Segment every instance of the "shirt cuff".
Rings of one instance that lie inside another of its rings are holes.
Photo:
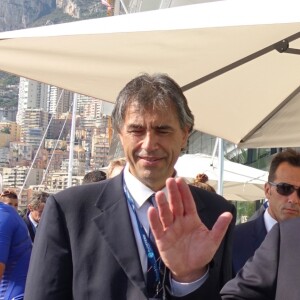
[[[182,283],[175,280],[171,278],[171,274],[169,274],[170,278],[170,283],[171,291],[172,295],[178,297],[182,297],[187,295],[190,293],[191,293],[197,289],[202,286],[207,279],[209,275],[209,265],[206,272],[201,278],[193,282],[189,283]]]

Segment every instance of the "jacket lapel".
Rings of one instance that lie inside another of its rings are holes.
[[[121,174],[112,179],[107,181],[107,185],[100,196],[96,206],[100,211],[99,215],[93,219],[115,258],[118,262],[123,270],[127,275],[130,281],[146,295],[146,286],[142,270],[138,251],[126,200],[123,190],[122,178],[123,174]]]
[[[253,245],[255,246],[254,250],[256,250],[261,244],[264,240],[267,234],[267,232],[264,221],[264,214],[262,214],[254,220],[253,235]]]

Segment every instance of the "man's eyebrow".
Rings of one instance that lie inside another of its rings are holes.
[[[173,127],[167,124],[163,124],[159,125],[156,125],[151,127],[152,129],[159,130],[173,130]],[[127,130],[140,129],[145,127],[144,124],[135,123],[131,123],[127,125]]]
[[[160,125],[154,126],[155,129],[159,129],[162,130],[160,129],[167,130],[173,130],[173,127],[169,125],[165,124]]]
[[[132,129],[143,128],[143,126],[144,125],[135,123],[131,123],[127,125],[127,129]]]

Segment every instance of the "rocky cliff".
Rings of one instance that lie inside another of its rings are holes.
[[[75,1],[69,0],[57,0],[56,3],[57,7],[63,10],[63,12],[75,18],[79,18],[80,14],[80,9]]]
[[[4,31],[16,29],[27,28],[30,23],[36,20],[40,17],[47,14],[51,13],[56,7],[56,0],[0,0],[0,31]]]
[[[106,16],[106,8],[102,5],[100,0],[0,0],[0,31],[4,31],[39,26],[49,24],[53,24],[74,21],[80,19],[86,19]]]

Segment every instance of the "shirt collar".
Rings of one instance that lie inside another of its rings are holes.
[[[277,222],[270,214],[269,212],[269,208],[268,207],[265,211],[264,216],[264,221],[267,232],[269,232],[272,228]]]
[[[29,213],[28,217],[33,225],[35,226],[33,227],[37,227],[38,225],[38,224],[32,217],[30,213]]]
[[[124,181],[127,187],[135,202],[137,210],[138,209],[139,209],[154,192],[155,194],[155,192],[145,185],[129,172],[129,164],[126,164],[126,165],[124,169]],[[162,190],[167,196],[167,190],[165,186]]]

